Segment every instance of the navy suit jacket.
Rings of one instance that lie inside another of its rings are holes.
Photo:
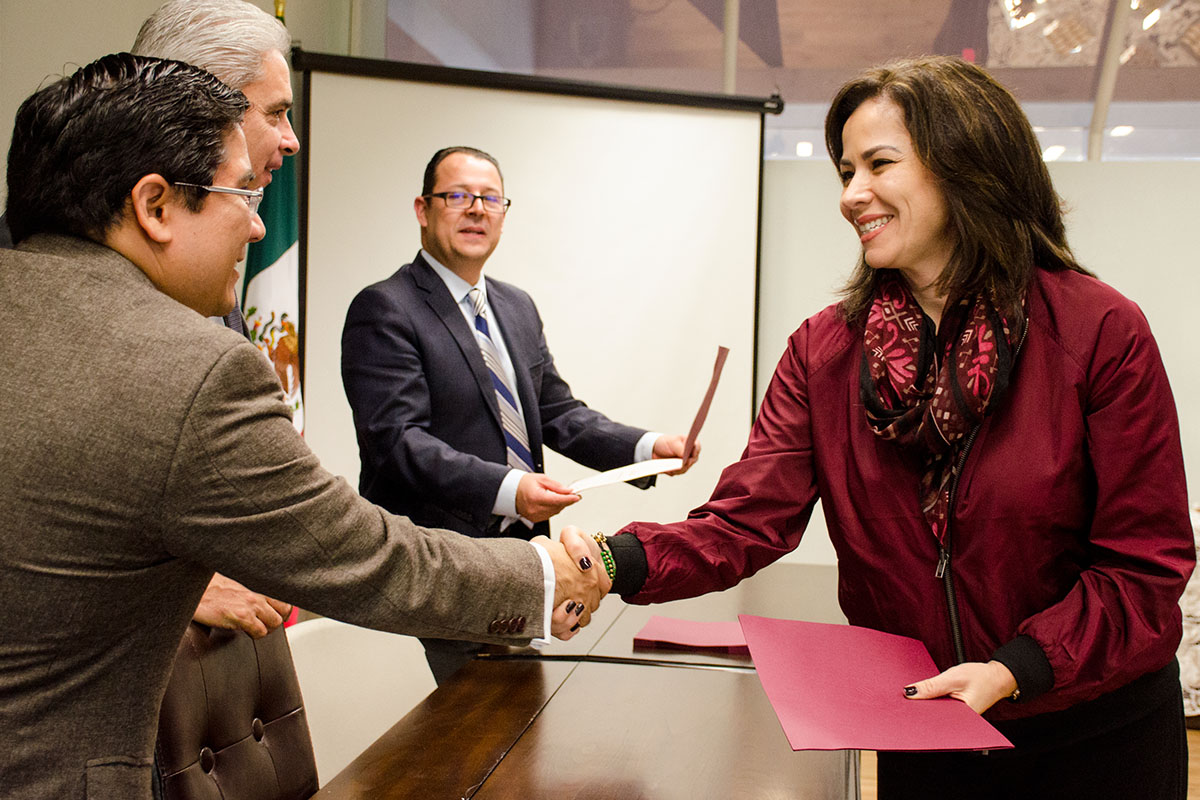
[[[390,277],[359,292],[348,311],[342,339],[342,378],[354,418],[361,459],[360,491],[364,497],[423,526],[448,528],[472,536],[495,535],[493,508],[497,492],[509,469],[495,391],[474,335],[458,304],[434,270],[419,256]],[[616,423],[575,398],[556,370],[543,334],[541,319],[530,296],[518,287],[487,277],[488,298],[511,358],[536,470],[543,471],[543,445],[593,469],[605,470],[630,463],[644,430]],[[506,530],[506,535],[549,534],[546,522],[529,530],[518,522]]]

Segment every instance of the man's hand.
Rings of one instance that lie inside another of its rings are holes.
[[[555,594],[551,633],[561,639],[569,639],[581,628],[590,622],[591,613],[597,609],[601,600],[611,587],[611,583],[600,560],[599,547],[593,539],[582,534],[577,527],[566,526],[561,533],[559,543],[544,537],[534,538],[548,552],[555,570]]]
[[[572,492],[563,485],[542,473],[527,473],[519,481],[516,497],[516,509],[520,516],[534,523],[545,521],[580,499],[579,495]]]
[[[686,437],[681,435],[671,436],[662,435],[653,444],[652,458],[656,459],[667,458],[682,458],[684,453],[684,446],[686,442]],[[690,458],[686,461],[680,469],[665,473],[669,475],[680,475],[686,473],[691,467],[698,460],[701,448],[699,441],[696,441]]]
[[[291,611],[291,605],[253,592],[235,581],[218,574],[214,574],[193,616],[195,621],[209,626],[244,631],[254,638],[264,637],[273,629],[281,625]]]
[[[981,714],[997,702],[1012,695],[1017,688],[1017,682],[1008,668],[998,661],[983,662],[969,662],[957,665],[936,676],[916,683],[905,689],[905,695],[913,699],[929,699],[948,695],[963,701],[977,713]]]

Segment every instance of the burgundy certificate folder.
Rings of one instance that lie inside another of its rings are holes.
[[[948,697],[928,700],[906,699],[903,687],[939,673],[922,642],[855,626],[793,621],[743,615],[739,618],[758,676],[793,750],[863,749],[868,750],[926,751],[1003,749],[1012,747],[1011,742],[963,702]]]

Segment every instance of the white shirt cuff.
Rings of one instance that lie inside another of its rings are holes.
[[[653,457],[653,448],[655,443],[663,434],[656,432],[648,432],[640,438],[635,447],[634,458],[634,462],[639,462],[648,460]]]
[[[540,543],[531,542],[538,554],[542,563],[544,591],[544,636],[532,640],[531,644],[537,649],[551,644],[551,633],[553,605],[553,601],[555,594],[555,573],[549,554]]]
[[[529,473],[511,468],[501,483],[496,496],[493,508],[493,514],[513,520],[519,516],[516,507],[516,501],[518,486],[522,477]]]
[[[518,515],[516,508],[516,500],[518,488],[520,481],[527,473],[521,470],[510,469],[500,485],[494,504],[492,513],[503,518],[500,528],[503,532],[514,522],[520,520],[527,528],[532,529],[534,523]]]

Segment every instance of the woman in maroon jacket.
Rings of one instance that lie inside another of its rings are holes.
[[[862,257],[840,303],[809,319],[793,334],[764,399],[742,459],[725,470],[710,501],[676,524],[634,523],[609,540],[618,565],[614,589],[632,603],[660,602],[727,588],[795,548],[819,497],[839,561],[839,601],[850,623],[921,639],[943,673],[901,689],[915,699],[954,694],[985,715],[1017,745],[1006,753],[879,754],[879,798],[1185,798],[1186,745],[1175,651],[1182,630],[1177,602],[1194,564],[1177,416],[1157,347],[1140,309],[1077,264],[1065,239],[1061,210],[1032,129],[1013,97],[982,70],[959,59],[930,57],[870,70],[841,89],[826,118],[827,149],[842,178],[841,210],[862,242]]]

